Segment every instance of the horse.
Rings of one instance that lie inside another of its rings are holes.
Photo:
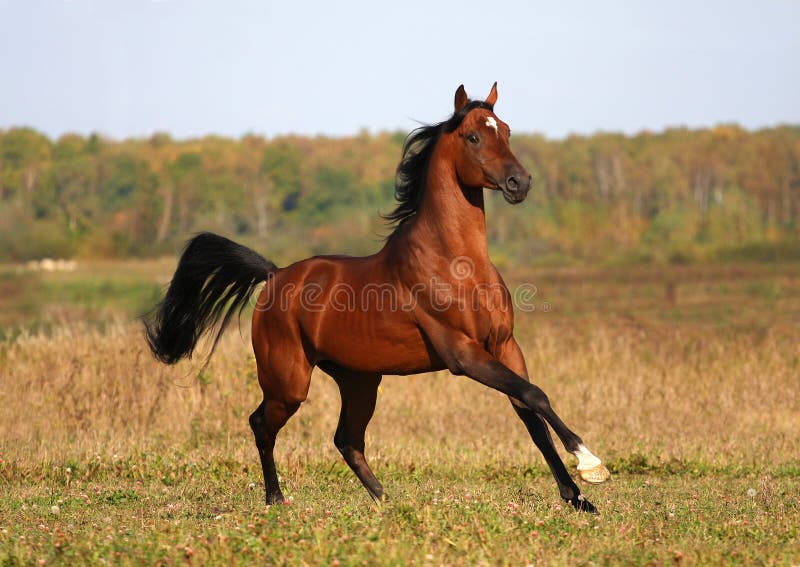
[[[470,100],[462,84],[456,89],[453,115],[441,123],[419,127],[406,138],[395,181],[396,207],[386,216],[393,229],[380,251],[367,257],[317,256],[280,268],[251,249],[212,233],[199,233],[187,243],[164,298],[144,320],[146,340],[155,358],[169,365],[191,355],[203,334],[213,337],[209,358],[234,313],[240,315],[262,282],[253,313],[251,338],[263,400],[248,418],[262,464],[266,505],[285,502],[276,471],[274,448],[279,431],[307,398],[313,367],[319,367],[336,381],[341,394],[341,410],[334,438],[335,446],[376,503],[381,504],[387,496],[365,458],[365,431],[374,411],[382,375],[407,375],[448,369],[453,375],[464,375],[506,395],[550,468],[561,498],[577,510],[596,513],[596,507],[584,497],[555,448],[548,424],[568,451],[578,459],[577,470],[584,482],[601,483],[611,477],[609,471],[554,411],[546,393],[530,381],[522,351],[514,336],[514,315],[509,290],[488,256],[483,188],[500,192],[509,204],[521,204],[532,186],[532,177],[510,150],[510,127],[493,112],[498,95],[496,82],[485,100]]]

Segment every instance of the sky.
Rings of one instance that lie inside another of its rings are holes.
[[[552,138],[603,131],[637,132],[675,126],[702,127],[734,122],[751,129],[800,121],[800,0],[722,1],[480,1],[438,2],[434,0],[354,1],[50,0],[0,0],[0,129],[27,125],[55,137],[67,132],[98,133],[117,139],[167,132],[178,139],[213,134],[237,137],[250,132],[271,137],[287,134],[346,136],[362,131],[407,130],[448,117],[457,85],[463,83],[472,98],[485,98],[493,82],[498,80],[497,114],[517,132],[540,133]]]

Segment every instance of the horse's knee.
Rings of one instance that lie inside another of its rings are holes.
[[[550,410],[550,404],[548,396],[541,389],[536,386],[531,384],[523,393],[521,401],[531,410],[541,415],[542,413]]]
[[[340,422],[334,435],[333,441],[335,446],[346,460],[350,462],[351,457],[358,455],[363,455],[365,447],[365,442],[363,434],[359,435],[357,431],[348,426],[345,419],[340,418]]]
[[[347,464],[353,466],[358,463],[365,461],[364,452],[364,446],[358,447],[356,444],[347,442],[338,442],[334,438],[334,443]]]
[[[249,417],[249,423],[254,434],[255,434],[257,442],[264,436],[270,436],[274,438],[279,430],[283,427],[288,420],[300,407],[302,401],[292,400],[284,401],[270,400],[261,404]]]
[[[334,444],[341,454],[344,450],[347,447],[348,443],[347,437],[343,430],[342,426],[340,425],[335,432],[333,440]]]
[[[334,444],[339,452],[346,457],[348,452],[349,453],[351,449],[350,445],[346,439],[342,436],[337,433],[334,437]]]
[[[251,428],[254,432],[258,432],[263,428],[264,420],[263,412],[264,410],[264,404],[262,403],[249,417],[249,423]]]
[[[342,455],[346,458],[349,455],[355,452],[363,454],[364,450],[364,442],[354,438],[340,429],[334,434],[334,444]]]

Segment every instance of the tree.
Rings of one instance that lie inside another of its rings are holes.
[[[286,211],[294,209],[302,190],[300,161],[301,163],[301,155],[297,148],[286,141],[280,140],[269,145],[264,151],[261,163],[261,173],[270,196],[269,201],[273,207]]]
[[[30,202],[31,197],[37,189],[44,170],[51,156],[51,142],[47,137],[29,128],[16,128],[0,134],[0,202],[18,201],[24,203]]]

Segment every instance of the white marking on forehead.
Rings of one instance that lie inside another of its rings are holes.
[[[499,136],[499,132],[497,123],[493,116],[488,116],[486,120],[485,125],[494,129],[497,136],[498,134]]]

